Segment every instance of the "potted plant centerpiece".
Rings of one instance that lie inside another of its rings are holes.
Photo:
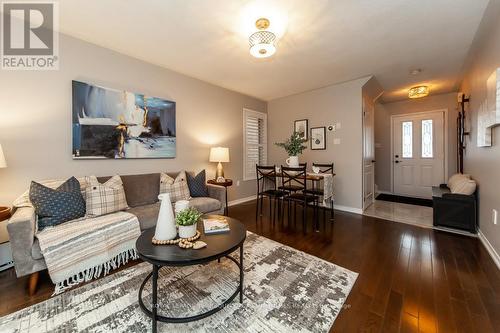
[[[307,148],[304,144],[308,141],[302,137],[299,132],[293,132],[289,139],[284,142],[274,144],[285,149],[289,156],[287,160],[286,159],[286,164],[291,167],[298,167],[299,165],[298,155],[302,154],[303,150]]]
[[[178,232],[180,238],[189,238],[195,236],[197,229],[197,223],[199,219],[202,215],[197,209],[193,207],[189,207],[177,213],[176,218],[176,222],[179,228]]]

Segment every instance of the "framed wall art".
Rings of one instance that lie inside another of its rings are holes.
[[[300,120],[295,120],[294,125],[294,131],[300,134],[303,139],[308,140],[308,120],[306,119],[302,119]]]
[[[326,148],[326,127],[313,127],[315,128],[311,128],[311,150],[325,150]]]

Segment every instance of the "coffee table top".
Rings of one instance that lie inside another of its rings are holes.
[[[155,232],[155,227],[144,230],[136,241],[136,247],[139,257],[145,261],[158,265],[175,266],[183,266],[192,265],[209,262],[222,257],[231,253],[241,246],[246,238],[246,228],[241,222],[233,218],[226,217],[230,228],[229,232],[205,235],[203,229],[203,222],[198,222],[198,229],[201,234],[200,240],[208,244],[206,247],[197,250],[193,249],[183,249],[176,245],[155,245],[151,242]],[[201,218],[219,217],[219,215],[205,215]]]

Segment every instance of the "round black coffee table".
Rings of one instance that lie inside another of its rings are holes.
[[[228,221],[230,228],[229,232],[205,235],[203,231],[203,222],[198,222],[198,229],[201,233],[200,240],[208,244],[206,247],[198,250],[190,249],[183,249],[176,245],[153,245],[151,241],[155,232],[155,227],[143,231],[136,242],[136,247],[139,257],[143,260],[152,264],[153,268],[151,273],[147,276],[140,286],[138,298],[139,304],[141,308],[153,321],[153,332],[157,331],[157,321],[172,323],[183,323],[198,320],[209,316],[219,311],[232,301],[239,294],[241,303],[243,300],[243,244],[246,238],[246,229],[244,225],[236,219],[228,217],[224,217]],[[239,284],[236,290],[228,299],[218,306],[206,312],[188,317],[174,318],[176,317],[166,317],[158,314],[157,286],[158,274],[159,269],[163,266],[187,266],[207,263],[225,257],[236,263],[239,269]],[[148,309],[144,304],[142,298],[142,293],[145,285],[152,276],[152,309]],[[239,262],[229,255],[239,248]],[[221,217],[217,215],[206,215],[202,218]]]

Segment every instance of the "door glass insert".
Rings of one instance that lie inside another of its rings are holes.
[[[406,121],[402,122],[402,157],[405,158],[412,158],[412,151],[413,143],[412,132],[413,132],[412,128],[413,122],[411,121]]]
[[[433,158],[433,120],[431,119],[429,120],[422,120],[422,158]]]

